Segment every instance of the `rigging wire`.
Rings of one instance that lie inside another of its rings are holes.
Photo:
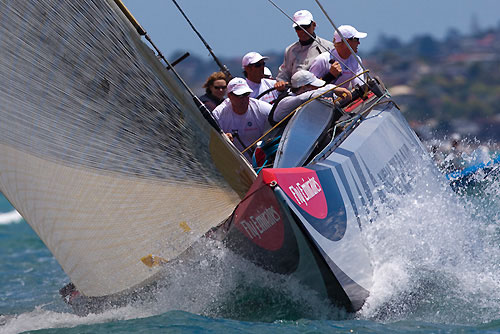
[[[317,42],[321,47],[333,57],[340,63],[346,67],[347,69],[353,73],[356,73],[350,67],[345,64],[341,58],[332,53],[332,50],[330,50],[325,46],[320,43],[317,38],[308,32],[305,28],[300,25],[296,25],[301,29],[311,38]],[[266,0],[270,3],[292,22],[295,23],[295,22],[292,17],[291,17],[285,12],[272,0]],[[352,48],[351,51],[352,53]]]
[[[207,120],[218,132],[222,133],[222,130],[220,126],[212,113],[194,93],[178,73],[174,68],[172,64],[167,60],[159,49],[154,43],[149,36],[146,31],[139,23],[124,4],[121,0],[114,0],[114,1],[133,26],[135,27],[139,35],[144,36],[146,40],[150,43],[157,53],[157,56],[161,59],[166,63],[168,68],[173,72],[175,76],[190,95],[193,99],[196,105]]]
[[[232,76],[228,69],[226,65],[222,64],[218,58],[214,53],[212,49],[206,41],[194,26],[187,16],[178,4],[176,0],[172,0],[172,1],[177,8],[188,23],[192,29],[197,35],[200,39],[220,69],[226,76],[227,81],[231,80]]]
[[[320,0],[315,0],[315,1],[318,5],[337,33],[338,33],[342,40],[349,49],[351,53],[362,69],[363,71],[367,71],[366,70],[359,58],[356,55],[354,51],[348,43],[344,36],[343,35],[339,30],[322,5],[319,1]],[[370,75],[371,74],[367,73],[368,78],[371,79]],[[362,77],[360,79],[364,81]]]
[[[244,153],[254,146],[268,134],[273,130],[279,126],[286,120],[292,116],[295,112],[311,102],[323,96],[332,91],[336,88],[370,71],[366,70],[364,72],[360,73],[353,77],[343,82],[338,86],[335,85],[335,87],[328,90],[322,93],[317,96],[306,101],[299,106],[297,107],[280,121],[263,134],[263,135],[256,140],[242,151],[242,155]],[[338,97],[332,102],[334,103],[338,102],[344,98],[344,96],[340,96],[342,97]]]

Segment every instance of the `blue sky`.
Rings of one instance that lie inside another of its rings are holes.
[[[361,44],[360,51],[368,51],[373,48],[381,35],[398,37],[403,41],[407,41],[416,35],[428,34],[441,39],[451,27],[463,32],[470,32],[473,19],[480,28],[497,27],[500,21],[500,0],[413,0],[354,0],[350,1],[320,0],[322,4],[336,25],[351,24],[360,30],[368,33],[368,37]],[[298,39],[289,20],[266,0],[245,1],[237,0],[176,0],[217,55],[223,56],[240,57],[250,51],[257,51],[264,54],[268,51],[283,51],[285,47]],[[177,50],[188,51],[194,54],[209,57],[206,49],[170,0],[123,0],[125,4],[166,56]],[[274,0],[275,3],[291,16],[296,10],[307,9],[311,11],[318,25],[317,32],[319,36],[329,39],[333,37],[333,28],[314,0]]]

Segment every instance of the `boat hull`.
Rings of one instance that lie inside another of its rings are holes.
[[[236,209],[228,223],[227,243],[230,248],[262,267],[277,273],[295,276],[314,291],[349,311],[357,311],[363,306],[372,285],[373,270],[367,244],[362,233],[365,224],[376,223],[377,205],[397,205],[389,200],[391,194],[402,195],[411,191],[416,175],[412,169],[428,158],[425,149],[393,103],[388,102],[371,111],[355,125],[345,130],[345,136],[340,135],[305,167],[263,169],[245,198]]]

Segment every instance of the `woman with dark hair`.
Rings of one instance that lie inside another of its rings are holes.
[[[225,73],[221,72],[213,72],[207,79],[203,86],[206,90],[206,94],[202,95],[200,99],[211,112],[216,106],[217,106],[224,101],[224,96],[226,92],[227,85]]]

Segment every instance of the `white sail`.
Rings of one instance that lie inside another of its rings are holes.
[[[233,146],[208,125],[190,98],[180,89],[176,80],[165,70],[112,1],[85,1],[42,0],[33,2],[13,1],[0,4],[0,81],[4,87],[0,92],[0,190],[16,208],[49,248],[77,288],[86,296],[104,296],[128,290],[152,278],[159,267],[148,267],[141,259],[151,254],[167,260],[174,259],[200,237],[230,214],[255,177],[254,172]]]

